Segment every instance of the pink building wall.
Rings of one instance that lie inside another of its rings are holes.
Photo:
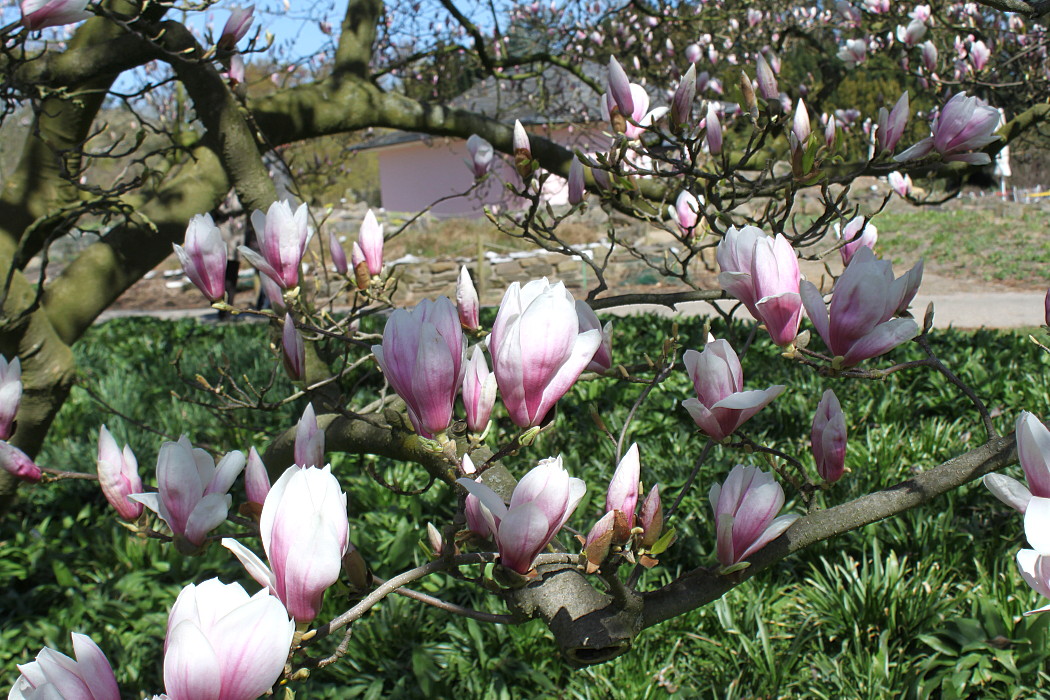
[[[440,198],[467,191],[474,182],[465,141],[446,138],[429,138],[424,140],[388,146],[376,150],[379,163],[382,205],[388,212],[418,212]],[[497,154],[493,172],[485,183],[465,197],[459,196],[437,204],[430,211],[434,216],[471,218],[483,216],[484,207],[521,208],[524,201],[508,192],[504,184],[509,182],[520,188],[520,179],[511,166],[507,157]],[[549,138],[565,145],[593,142],[599,136],[593,132],[584,135],[580,129],[562,128],[551,132]],[[553,205],[567,204],[567,192],[564,179],[552,175],[545,185],[545,199]]]

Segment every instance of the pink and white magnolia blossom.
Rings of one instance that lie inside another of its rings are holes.
[[[867,42],[864,38],[859,39],[848,39],[837,53],[837,57],[845,63],[847,69],[851,69],[862,63],[866,60]]]
[[[319,467],[325,464],[325,432],[319,428],[315,411],[311,403],[309,402],[297,424],[293,452],[295,465],[302,468],[311,467]]]
[[[210,302],[222,301],[225,295],[225,277],[227,265],[227,249],[220,231],[209,214],[201,214],[192,217],[186,231],[184,246],[173,244],[173,248],[187,276]]]
[[[462,390],[462,395],[465,408],[468,429],[474,433],[480,433],[486,429],[495,403],[497,386],[495,375],[490,372],[481,345],[476,345],[467,364],[463,379]]]
[[[682,190],[677,197],[673,207],[668,207],[669,216],[673,219],[684,237],[690,238],[694,235],[696,227],[700,219],[700,214],[702,207],[702,197],[698,198],[687,190]]]
[[[849,264],[857,250],[861,247],[867,247],[873,250],[878,238],[877,228],[871,223],[866,221],[865,216],[858,216],[853,219],[843,228],[837,222],[834,226],[834,232],[837,240],[843,241],[843,245],[839,248],[844,267]]]
[[[682,403],[698,427],[713,439],[719,441],[723,440],[782,393],[786,387],[782,385],[774,385],[763,391],[754,390],[744,391],[742,369],[738,356],[728,342],[722,338],[707,343],[703,351],[687,350],[683,355],[683,362],[697,394],[697,398],[690,398]]]
[[[1025,475],[1027,486],[1009,476],[993,472],[984,476],[983,483],[1000,501],[1020,512],[1025,513],[1031,500],[1035,498],[1050,499],[1050,432],[1036,416],[1028,412],[1022,412],[1015,423],[1015,435],[1017,446],[1018,458]]]
[[[923,20],[916,18],[911,20],[906,27],[898,25],[896,31],[897,39],[907,47],[912,47],[917,45],[923,38],[927,31],[927,27]]]
[[[286,316],[282,329],[282,358],[284,366],[290,378],[294,381],[300,381],[305,377],[306,365],[305,344],[301,335],[297,330],[294,319],[289,312]]]
[[[978,40],[973,42],[970,47],[969,54],[974,71],[978,73],[986,66],[990,58],[991,51],[983,41]]]
[[[570,165],[569,175],[567,181],[567,200],[570,205],[575,205],[581,203],[584,199],[586,193],[585,184],[585,173],[583,163],[575,155]]]
[[[637,139],[657,120],[667,113],[668,108],[660,107],[648,112],[650,101],[648,94],[641,85],[629,82],[622,68],[614,57],[610,57],[609,80],[609,90],[602,95],[601,106],[603,119],[611,124],[615,131],[624,133],[629,140]]]
[[[463,477],[457,481],[478,499],[478,510],[487,536],[491,536],[497,544],[501,564],[521,574],[528,573],[538,555],[564,525],[586,492],[586,485],[581,479],[569,477],[560,456],[543,460],[520,480],[512,493],[509,506],[488,486]]]
[[[253,21],[254,5],[246,8],[237,7],[232,9],[231,13],[224,26],[217,44],[218,48],[229,51],[235,50],[237,44],[247,33]]]
[[[31,31],[80,22],[93,16],[91,12],[86,10],[90,0],[21,0],[20,7],[22,16],[21,23],[26,29]]]
[[[574,299],[561,282],[552,285],[544,278],[529,282],[523,287],[517,282],[512,283],[505,293],[489,337],[489,348],[498,387],[504,404],[512,421],[521,428],[540,425],[559,399],[569,390],[597,352],[602,342],[601,331],[594,329],[581,331],[579,317]]]
[[[125,445],[121,451],[116,441],[104,425],[100,427],[97,454],[97,472],[100,486],[104,496],[123,519],[129,521],[137,521],[143,510],[142,503],[127,498],[132,494],[141,493],[143,488],[142,482],[138,472],[138,462],[129,444]]]
[[[383,226],[379,224],[373,211],[369,209],[366,213],[359,230],[357,243],[368,269],[369,274],[373,277],[380,275],[382,271],[383,263],[384,233]]]
[[[1030,499],[1024,514],[1024,526],[1026,538],[1032,549],[1021,549],[1017,555],[1017,562],[1022,577],[1031,588],[1046,598],[1050,598],[1050,498],[1035,496]],[[1024,613],[1028,615],[1050,611],[1050,604]]]
[[[530,177],[533,171],[533,164],[531,147],[531,143],[527,132],[519,120],[515,120],[512,133],[512,147],[514,155],[514,163],[515,169],[519,176],[524,180]]]
[[[892,153],[902,136],[910,115],[910,107],[909,94],[906,90],[894,105],[893,109],[889,111],[884,107],[879,108],[876,136],[877,153]]]
[[[723,135],[721,123],[717,108],[714,102],[709,102],[704,124],[705,130],[705,140],[708,150],[711,155],[717,155],[722,152],[723,144]]]
[[[329,232],[329,250],[335,270],[338,274],[345,275],[348,273],[349,269],[346,253],[335,232]]]
[[[466,329],[475,331],[480,328],[479,314],[480,310],[480,302],[478,294],[466,266],[462,266],[458,278],[456,294],[457,308],[461,325]]]
[[[247,459],[244,482],[246,495],[248,502],[262,506],[271,487],[268,473],[264,463],[255,447],[251,447]]]
[[[808,281],[802,282],[800,291],[808,316],[835,359],[835,364],[840,367],[851,367],[863,360],[881,355],[916,336],[920,329],[912,318],[893,318],[898,313],[906,309],[917,290],[922,277],[922,261],[900,278],[895,279],[890,262],[876,259],[870,247],[862,246],[855,252],[849,265],[835,285],[830,305],[826,306],[817,288]]]
[[[236,555],[251,576],[283,602],[289,613],[298,623],[311,622],[319,614],[325,591],[338,580],[344,555],[349,547],[349,528],[345,495],[328,465],[323,468],[310,467],[303,469],[292,466],[273,484],[266,497],[260,518],[259,529],[269,566],[237,540],[224,537],[222,544]]]
[[[931,73],[935,73],[937,69],[938,55],[938,50],[932,41],[925,41],[922,46],[922,58],[923,64],[926,70]]]
[[[475,178],[480,178],[490,171],[494,160],[494,149],[490,142],[476,134],[472,134],[467,140],[466,144],[470,159],[468,163],[470,166]]]
[[[618,464],[610,481],[606,496],[605,509],[607,513],[617,511],[621,513],[626,523],[628,533],[634,526],[636,515],[635,513],[639,496],[640,474],[640,457],[637,443],[631,445]]]
[[[17,665],[19,676],[9,694],[8,700],[120,700],[120,692],[110,662],[95,642],[88,636],[76,633],[71,634],[75,659],[48,647],[43,648],[32,662]]]
[[[772,238],[756,227],[746,226],[740,229],[730,226],[717,249],[716,257],[721,270],[718,278],[721,287],[729,294],[743,302],[753,317],[763,323],[775,344],[786,347],[796,337],[801,319],[802,304],[799,289],[801,276],[796,253],[782,233]]]
[[[960,161],[976,165],[988,164],[992,161],[988,154],[981,152],[972,152],[999,139],[999,135],[995,133],[999,124],[1000,116],[997,110],[976,97],[970,97],[960,92],[949,100],[934,120],[932,127],[932,136],[922,140],[895,157],[895,161],[902,162],[922,157],[935,150],[947,161]]]
[[[780,95],[776,77],[772,68],[764,56],[759,52],[756,57],[756,78],[758,95],[767,100],[775,102],[779,101]]]
[[[267,693],[283,672],[295,630],[295,624],[279,600],[264,589],[250,597],[239,584],[225,584],[214,578],[195,585],[191,584],[182,589],[169,614],[164,646],[163,672],[165,689],[169,700],[253,700]]]
[[[8,440],[15,432],[15,421],[20,406],[23,390],[20,361],[17,356],[8,362],[5,356],[0,355],[0,440]]]
[[[298,286],[300,264],[310,237],[306,204],[301,204],[293,214],[290,202],[280,201],[273,203],[265,214],[258,209],[252,213],[251,222],[256,234],[261,254],[246,246],[240,246],[239,250],[248,262],[278,285],[284,291]]]
[[[217,465],[207,452],[199,448],[194,448],[186,436],[181,436],[178,442],[166,442],[161,446],[157,460],[157,472],[158,492],[133,494],[128,497],[140,502],[163,519],[177,539],[181,538],[196,546],[202,545],[206,535],[226,519],[232,499],[228,491],[245,466],[245,456],[239,451],[233,451],[225,455]]]
[[[585,367],[585,371],[591,371],[603,373],[609,370],[613,366],[612,351],[612,341],[613,321],[608,321],[603,328],[597,316],[588,304],[582,300],[577,300],[575,304],[577,309],[581,333],[597,328],[601,333],[601,342],[590,363]]]
[[[672,125],[677,128],[688,124],[691,118],[692,106],[697,90],[696,71],[695,64],[690,64],[688,68],[683,75],[675,91],[670,112],[670,117]]]
[[[903,174],[898,171],[894,171],[888,174],[887,179],[891,189],[903,198],[907,197],[910,193],[912,189],[912,180],[908,174]]]
[[[731,471],[724,484],[715,483],[710,489],[709,500],[715,517],[718,560],[723,567],[729,567],[742,561],[784,533],[800,516],[796,514],[777,516],[785,501],[784,490],[770,474],[752,466],[736,465]]]
[[[451,421],[455,399],[461,385],[465,368],[465,341],[456,309],[447,297],[441,296],[435,302],[425,299],[411,309],[396,309],[384,327],[382,345],[372,345],[372,350],[389,384],[405,402],[410,420],[420,435],[430,438],[445,431]]]
[[[818,474],[828,484],[834,483],[841,478],[845,471],[845,457],[847,438],[845,419],[840,403],[832,390],[828,389],[824,393],[818,405],[813,419],[811,431],[811,446]]]
[[[9,473],[17,479],[31,483],[39,482],[42,477],[42,471],[29,456],[19,449],[5,441],[0,440],[0,468]]]

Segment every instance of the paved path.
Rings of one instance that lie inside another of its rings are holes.
[[[1013,291],[1003,287],[978,284],[969,285],[933,275],[926,275],[911,310],[920,321],[928,304],[933,301],[935,310],[935,328],[955,327],[969,329],[982,328],[1004,329],[1039,326],[1044,323],[1044,291]],[[114,318],[145,315],[168,319],[192,317],[214,319],[217,312],[207,306],[194,309],[172,309],[133,311],[125,310],[104,312],[97,321],[102,322]],[[617,315],[628,315],[647,312],[668,316],[676,313],[662,306],[637,305],[611,311]],[[713,314],[710,308],[705,302],[688,302],[677,306],[677,313],[686,316]],[[731,302],[718,302],[727,305]]]

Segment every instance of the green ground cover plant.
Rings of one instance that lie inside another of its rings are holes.
[[[460,697],[465,698],[727,698],[1034,697],[1047,693],[1048,617],[1022,618],[1037,602],[1010,560],[1024,539],[1017,518],[976,483],[925,507],[815,546],[707,606],[642,634],[633,653],[601,666],[576,671],[564,665],[541,622],[505,628],[438,613],[404,597],[390,597],[356,627],[346,657],[295,691],[298,698]],[[160,688],[160,653],[168,608],[183,585],[215,576],[254,587],[232,556],[217,546],[191,561],[156,540],[138,540],[118,524],[94,482],[65,481],[29,490],[0,528],[0,663],[11,670],[42,646],[62,647],[71,631],[90,631],[111,660],[123,688]],[[134,318],[97,326],[77,348],[84,377],[61,412],[39,459],[44,464],[89,472],[94,462],[98,428],[104,421],[119,440],[130,441],[148,481],[160,442],[186,432],[194,442],[223,449],[263,447],[270,434],[294,423],[303,406],[293,403],[269,413],[221,413],[172,396],[170,387],[187,399],[204,400],[193,388],[196,373],[215,384],[221,366],[261,387],[271,380],[268,329],[254,324],[211,325]],[[785,360],[763,337],[742,358],[749,386],[787,383],[788,391],[746,426],[748,433],[810,463],[802,436],[820,392],[832,385],[842,403],[852,437],[846,459],[851,472],[818,500],[829,506],[895,483],[912,473],[936,465],[980,439],[980,426],[963,415],[954,395],[935,374],[899,372],[880,382],[822,379]],[[421,498],[400,498],[360,475],[365,459],[388,480],[409,487],[424,485],[419,468],[372,457],[329,455],[350,497],[351,539],[368,561],[372,551],[384,577],[424,561],[425,522],[450,517],[453,505],[444,486],[435,486]],[[1047,358],[1023,333],[936,331],[930,336],[938,354],[985,397],[1010,397],[1010,406],[991,406],[1000,431],[1012,430],[1016,406],[1046,406]],[[597,415],[616,432],[641,388],[609,377],[579,383],[560,408],[559,426],[518,457],[523,467],[557,452],[591,488],[572,523],[581,525],[597,515],[612,466],[612,444],[574,441]],[[685,372],[676,372],[650,396],[628,436],[642,447],[642,479],[674,497],[705,443],[679,402],[692,392]],[[714,530],[705,490],[739,458],[715,447],[673,522],[680,538],[642,582],[653,588],[695,565],[714,563]],[[643,316],[616,320],[615,357],[625,363],[658,349],[673,332],[675,320]],[[498,613],[489,596],[473,598],[460,586],[443,591],[443,577],[434,576],[420,589]],[[701,319],[680,319],[678,331],[682,348],[698,347],[705,336]],[[351,592],[341,585],[326,598],[326,615],[348,608]],[[893,359],[919,359],[919,349],[904,345]],[[278,375],[272,391],[275,400],[291,390]],[[788,488],[789,509],[803,510]],[[723,336],[745,330],[715,328]]]

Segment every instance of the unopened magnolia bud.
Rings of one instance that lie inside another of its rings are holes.
[[[639,520],[639,524],[643,530],[643,535],[640,543],[643,548],[649,549],[655,544],[662,534],[664,521],[662,503],[658,485],[654,485],[642,504]]]
[[[935,312],[934,307],[934,303],[931,301],[928,305],[924,315],[923,328],[923,334],[927,333],[932,329],[934,321]]]
[[[804,350],[808,345],[811,339],[811,332],[807,329],[800,332],[796,337],[794,341],[795,348],[798,350]]]
[[[531,147],[528,135],[520,121],[516,120],[514,125],[512,142],[514,153],[514,160],[515,168],[518,173],[523,179],[527,179],[533,172]]]
[[[350,545],[342,560],[342,566],[347,585],[355,592],[363,592],[369,589],[372,585],[372,575],[366,563],[358,550],[354,546]]]
[[[432,551],[435,556],[439,556],[442,554],[444,547],[444,540],[440,532],[432,523],[427,523],[427,535],[429,544]]]
[[[749,112],[752,119],[757,121],[759,114],[758,110],[757,99],[751,81],[746,72],[741,71],[741,88],[745,104]]]
[[[588,573],[592,573],[597,570],[608,555],[613,541],[615,512],[607,512],[592,528],[587,537],[584,549],[588,564],[587,569]]]
[[[570,165],[569,174],[567,182],[568,194],[568,201],[570,205],[576,205],[583,201],[585,193],[585,178],[584,167],[581,161],[575,156]]]

